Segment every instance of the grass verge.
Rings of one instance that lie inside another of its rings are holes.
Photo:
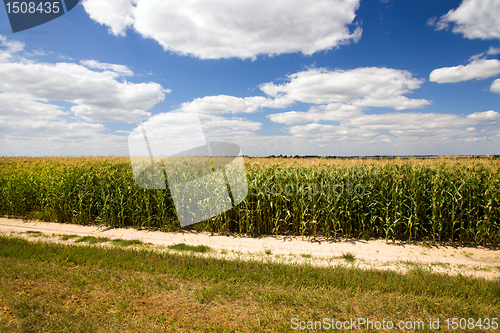
[[[89,244],[94,244],[108,242],[110,238],[104,237],[87,236],[83,236],[75,240],[75,243],[85,242]]]
[[[144,249],[85,247],[28,240],[0,235],[0,332],[87,332],[91,331],[122,332],[290,332],[292,318],[315,321],[330,317],[340,321],[363,317],[372,320],[412,321],[421,320],[427,325],[430,318],[443,320],[447,318],[492,318],[498,316],[500,308],[500,292],[497,281],[432,274],[416,268],[404,276],[388,271],[363,270],[345,267],[321,268],[304,265],[290,265],[252,261],[248,262],[199,257],[189,254],[158,253]]]
[[[111,242],[117,246],[126,247],[134,245],[140,245],[144,244],[142,241],[138,240],[126,240],[118,238],[119,239],[113,239]]]
[[[203,245],[199,245],[195,246],[191,245],[187,245],[183,243],[178,243],[180,244],[176,244],[168,246],[168,248],[178,251],[186,251],[200,253],[206,253],[211,251],[211,248],[207,246]]]

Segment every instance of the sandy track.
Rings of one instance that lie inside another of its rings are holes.
[[[139,239],[146,243],[152,243],[156,249],[167,250],[166,246],[181,243],[192,245],[206,245],[217,251],[206,255],[217,257],[264,260],[297,263],[308,263],[321,266],[348,265],[363,268],[390,269],[403,273],[417,266],[429,271],[451,274],[460,274],[497,280],[500,276],[500,249],[480,247],[464,247],[411,245],[403,243],[388,244],[383,240],[362,240],[320,241],[305,237],[268,236],[255,238],[236,236],[220,236],[202,232],[189,232],[167,233],[156,231],[125,229],[107,229],[94,226],[84,226],[68,224],[42,222],[0,218],[0,232],[4,234],[15,234],[30,238],[26,231],[39,231],[47,235],[70,235],[106,237],[113,239]],[[356,259],[352,264],[340,257],[347,253],[353,254]],[[56,238],[40,238],[49,241]]]

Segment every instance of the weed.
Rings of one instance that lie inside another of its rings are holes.
[[[62,235],[61,234],[60,239],[64,241],[71,239],[81,237],[77,235]]]
[[[113,239],[111,242],[117,246],[126,247],[134,245],[140,245],[144,244],[142,241],[138,240],[126,240],[118,238],[119,239]]]
[[[109,238],[105,237],[86,236],[83,236],[75,240],[75,243],[86,242],[89,244],[93,244],[107,242],[109,241]]]
[[[182,243],[177,244],[168,246],[170,249],[178,251],[187,251],[201,253],[206,253],[211,251],[211,248],[207,246],[203,245],[196,245],[198,246],[189,245]]]
[[[461,252],[464,253],[462,254],[468,258],[471,258],[473,255],[473,253],[465,251]]]
[[[352,263],[356,260],[355,255],[349,252],[345,253],[344,253],[339,257],[345,260],[347,262]]]
[[[435,262],[431,263],[431,266],[438,266],[443,268],[448,269],[450,268],[450,264],[449,263],[439,262]]]
[[[31,231],[26,231],[26,234],[30,237],[41,237],[45,236],[42,232],[38,231],[33,231],[29,230]]]

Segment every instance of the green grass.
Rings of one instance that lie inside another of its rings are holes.
[[[113,239],[111,242],[116,245],[122,247],[126,247],[134,245],[141,245],[145,244],[141,241],[139,240],[131,240],[117,239]]]
[[[196,245],[198,246],[189,245],[182,243],[171,245],[167,247],[171,249],[178,251],[185,251],[201,253],[206,253],[211,251],[211,248],[207,246],[203,245]]]
[[[78,238],[81,236],[75,235],[60,235],[59,237],[61,238],[59,239],[65,241],[71,239]]]
[[[463,255],[467,257],[467,258],[471,258],[473,255],[473,253],[465,251],[463,251]]]
[[[49,236],[48,236],[39,231],[33,231],[29,230],[24,233],[26,234],[30,237],[51,237]]]
[[[399,261],[399,263],[406,265],[406,266],[414,268],[421,267],[422,265],[421,263],[409,260],[401,260],[403,261]]]
[[[345,261],[349,263],[353,263],[356,260],[355,255],[349,252],[345,253],[340,256],[340,258],[345,260]]]
[[[104,237],[87,236],[83,236],[75,240],[75,243],[85,242],[91,244],[101,243],[108,242],[110,238]]]
[[[427,249],[431,249],[432,248],[432,244],[430,242],[424,241],[420,243],[421,246],[427,248]]]
[[[26,240],[20,238],[0,236],[0,312],[0,332],[97,332],[290,332],[291,317],[306,320],[320,320],[324,318],[350,318],[367,317],[371,320],[423,320],[427,322],[428,318],[497,318],[500,310],[500,291],[497,281],[433,274],[420,269],[411,270],[406,276],[387,271],[363,270],[345,267],[319,268],[308,265],[289,265],[257,261],[232,261],[181,254],[161,253],[140,249],[85,247]]]
[[[443,268],[448,269],[450,268],[450,264],[448,263],[438,262],[435,262],[431,263],[431,266],[438,266]]]

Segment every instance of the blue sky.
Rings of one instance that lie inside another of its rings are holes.
[[[240,146],[243,154],[254,156],[281,155],[436,155],[500,154],[500,0],[433,1],[429,0],[317,0],[234,1],[210,0],[185,2],[150,0],[84,0],[70,12],[46,24],[13,34],[4,7],[0,8],[0,156],[87,155],[128,155],[127,136],[140,123],[155,115],[179,109],[198,112],[208,140],[233,142]]]

